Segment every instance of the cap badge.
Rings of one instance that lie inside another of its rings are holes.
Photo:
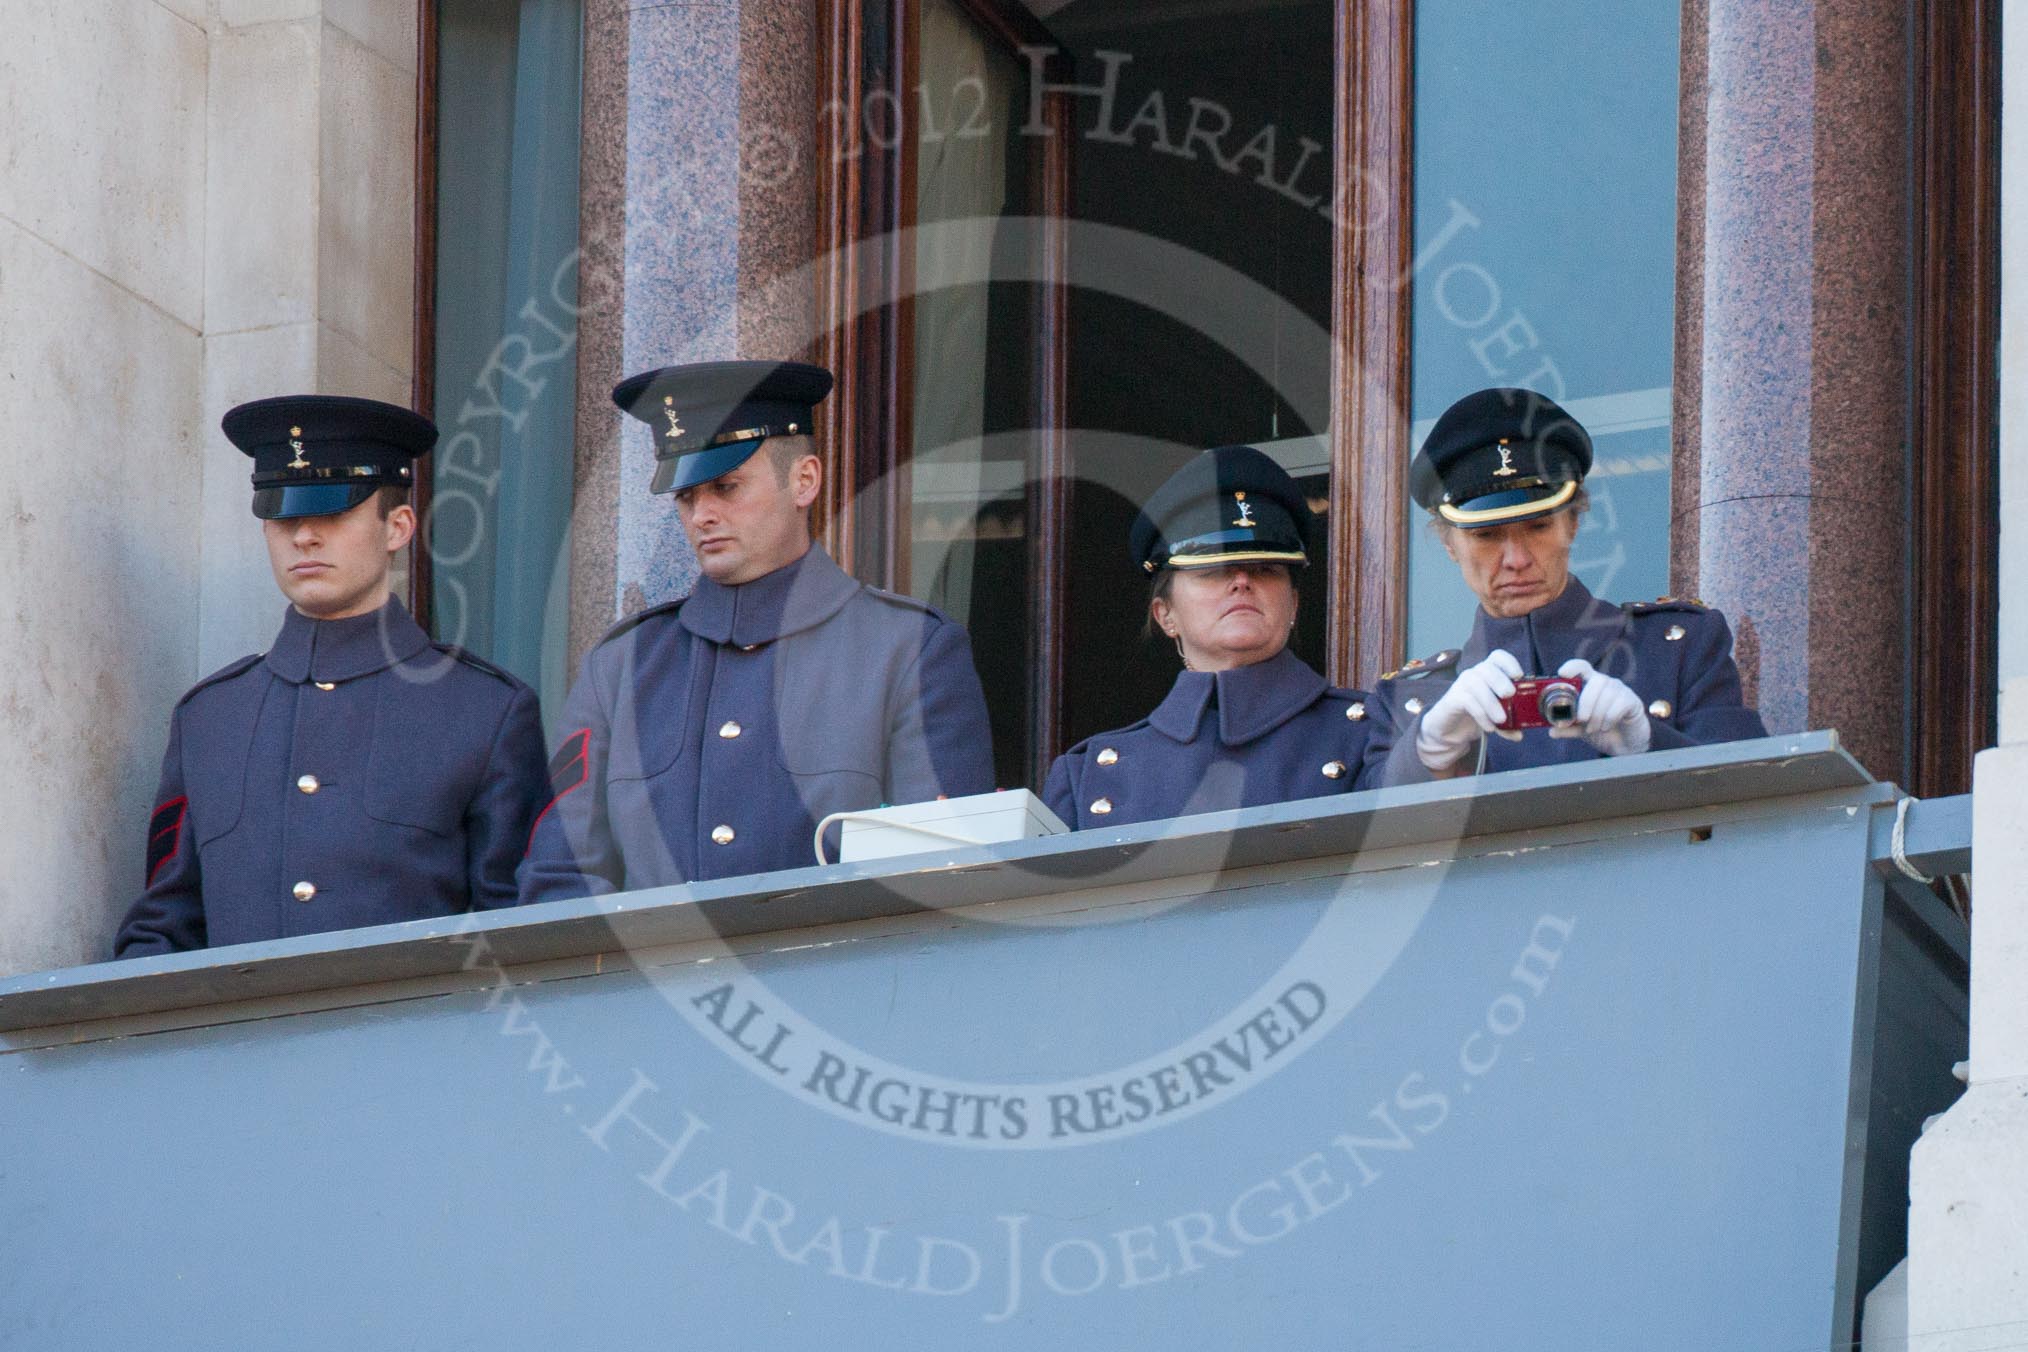
[[[670,426],[664,435],[668,439],[673,440],[685,436],[685,429],[681,426],[679,412],[674,406],[673,396],[665,396],[665,414]]]
[[[1234,496],[1240,514],[1237,520],[1232,523],[1235,527],[1253,528],[1257,524],[1251,514],[1251,505],[1245,501],[1246,495],[1244,491],[1235,491]]]
[[[1507,445],[1506,439],[1502,439],[1496,448],[1501,458],[1501,465],[1493,472],[1495,477],[1507,477],[1515,475],[1518,471],[1511,464],[1512,452]]]
[[[290,447],[294,453],[294,458],[286,467],[290,469],[299,470],[311,468],[305,457],[305,450],[302,440],[303,432],[301,426],[291,426],[290,431]]]

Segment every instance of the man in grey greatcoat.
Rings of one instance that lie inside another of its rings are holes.
[[[687,598],[647,609],[619,624],[587,655],[559,720],[560,741],[550,763],[551,799],[537,821],[519,877],[523,901],[533,902],[812,865],[814,830],[828,814],[991,791],[994,784],[987,710],[965,630],[920,601],[861,585],[811,541],[809,516],[824,473],[809,437],[813,409],[833,386],[829,372],[806,364],[742,361],[664,368],[628,378],[613,391],[617,405],[655,430],[658,464],[651,491],[672,493],[702,575]]]

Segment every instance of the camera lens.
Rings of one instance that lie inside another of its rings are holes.
[[[1542,717],[1546,723],[1552,726],[1560,726],[1570,724],[1576,720],[1579,701],[1579,689],[1568,682],[1558,681],[1545,686],[1541,692],[1538,706]]]

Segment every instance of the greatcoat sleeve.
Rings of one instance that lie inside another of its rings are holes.
[[[204,948],[207,942],[201,871],[194,842],[190,838],[181,751],[181,708],[172,716],[169,739],[148,831],[144,891],[129,909],[114,941],[114,957],[123,958]]]
[[[1079,789],[1078,774],[1083,762],[1083,743],[1055,759],[1047,775],[1042,794],[1045,805],[1068,827],[1076,829],[1079,824],[1077,801]]]
[[[1689,621],[1680,675],[1680,696],[1669,718],[1650,717],[1652,751],[1764,737],[1768,734],[1758,712],[1744,705],[1741,681],[1733,653],[1733,637],[1724,615],[1713,609],[1678,617]]]
[[[610,703],[600,685],[605,676],[599,661],[601,649],[595,648],[586,658],[562,709],[560,742],[548,765],[547,805],[537,815],[518,874],[520,901],[524,904],[614,892],[625,888],[625,867],[606,812],[606,786],[611,734]]]
[[[527,851],[534,819],[549,799],[539,702],[531,690],[516,689],[496,732],[483,780],[468,809],[465,822],[468,892],[474,910],[513,906],[518,900],[516,869]]]
[[[885,803],[902,804],[991,792],[995,788],[990,723],[982,687],[975,668],[968,634],[960,625],[933,614],[926,617],[926,632],[920,657],[890,700]]]

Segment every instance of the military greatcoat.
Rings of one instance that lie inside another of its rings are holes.
[[[516,900],[514,873],[546,791],[542,728],[536,696],[516,678],[456,649],[433,643],[397,601],[369,615],[317,622],[290,607],[275,645],[263,656],[245,657],[196,685],[176,706],[148,841],[145,891],[132,905],[114,942],[123,957],[262,940],[510,905]]]
[[[1286,648],[1268,661],[1214,673],[1185,670],[1148,719],[1080,742],[1054,762],[1045,785],[1044,801],[1066,824],[1076,828],[1116,825],[1349,792],[1357,788],[1371,725],[1365,693],[1334,687]]]
[[[1698,602],[1672,599],[1621,605],[1599,600],[1573,576],[1557,599],[1519,618],[1496,619],[1480,608],[1467,643],[1382,676],[1373,695],[1374,727],[1367,751],[1368,775],[1373,786],[1429,781],[1432,777],[1414,750],[1417,718],[1447,692],[1456,676],[1499,649],[1511,653],[1529,676],[1553,676],[1565,662],[1578,657],[1629,685],[1647,707],[1653,751],[1766,736],[1760,716],[1744,704],[1729,626],[1721,613]],[[1596,759],[1602,754],[1581,738],[1552,738],[1546,729],[1530,729],[1516,742],[1490,735],[1485,740],[1487,772]]]
[[[649,609],[616,627],[587,655],[560,720],[561,742],[551,761],[552,799],[538,821],[520,878],[524,900],[537,901],[810,866],[816,823],[831,813],[987,792],[993,788],[990,734],[984,698],[964,629],[921,602],[860,585],[814,545],[800,560],[752,582],[727,587],[705,577],[686,599]]]

